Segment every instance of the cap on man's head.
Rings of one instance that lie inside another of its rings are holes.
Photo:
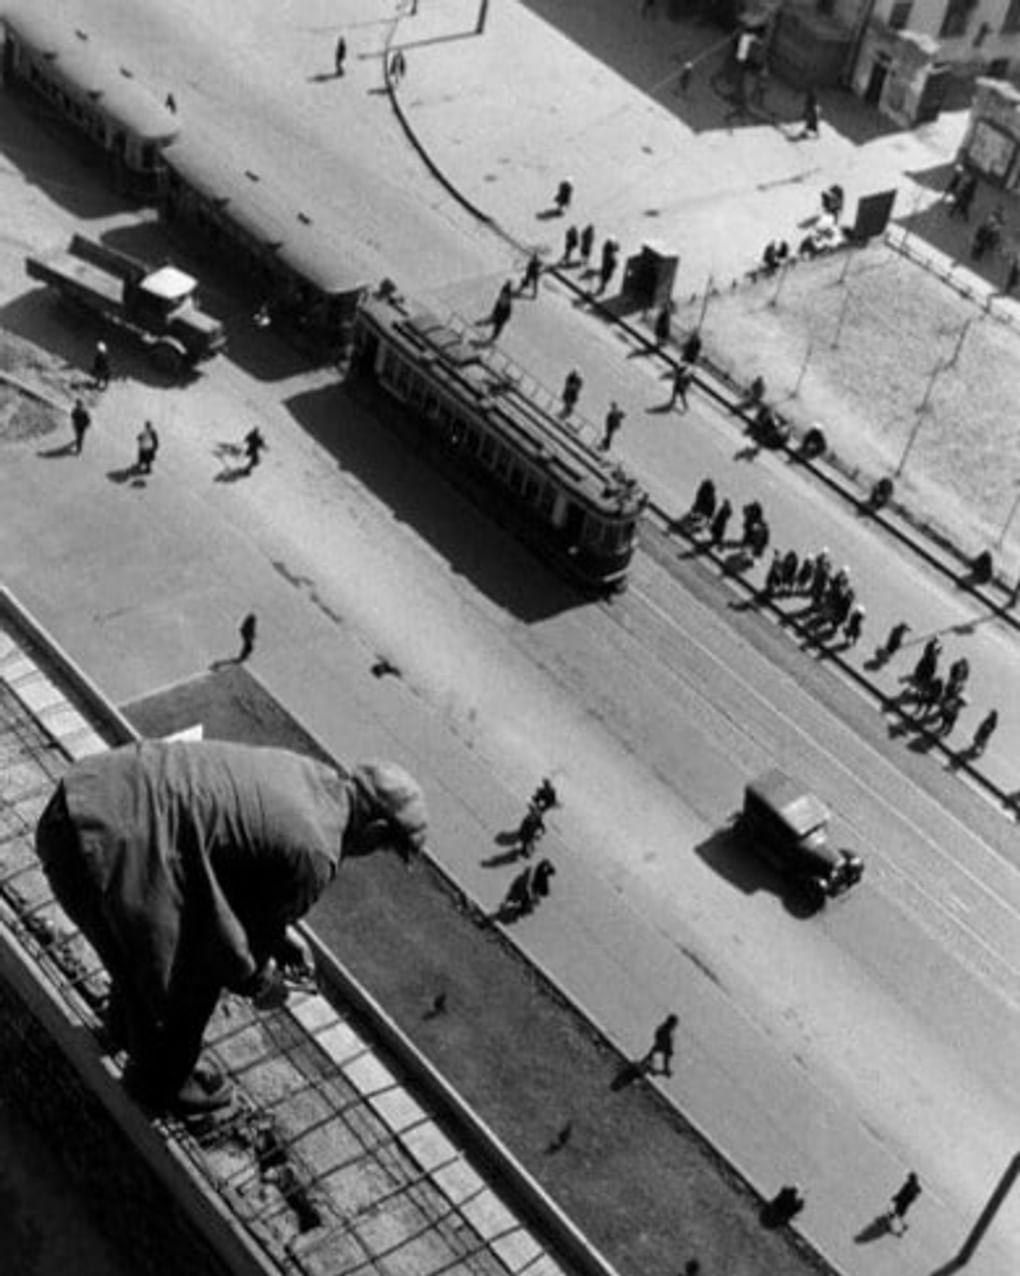
[[[374,761],[357,765],[353,770],[353,777],[371,801],[391,823],[399,829],[414,850],[423,850],[426,841],[428,822],[428,814],[422,789],[416,780],[400,765],[386,761]]]

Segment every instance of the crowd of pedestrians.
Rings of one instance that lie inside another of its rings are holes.
[[[797,615],[802,631],[811,641],[826,645],[829,650],[847,651],[857,646],[863,635],[868,612],[859,600],[848,566],[835,568],[827,546],[811,554],[774,548],[756,595],[759,604],[799,598],[804,605]],[[968,701],[966,690],[971,670],[966,657],[955,658],[943,676],[939,670],[943,647],[938,636],[929,637],[913,669],[901,678],[902,691],[885,702],[933,739],[944,740],[953,732]],[[699,483],[690,509],[680,522],[681,529],[716,550],[733,549],[739,556],[738,568],[746,570],[763,558],[772,537],[762,504],[754,499],[743,507],[740,535],[729,532],[733,509],[727,497],[720,500],[714,480],[708,476]],[[873,671],[882,668],[901,652],[911,627],[907,621],[896,621],[864,667]],[[999,724],[999,712],[992,708],[981,718],[967,746],[958,752],[961,759],[972,762],[982,755]]]

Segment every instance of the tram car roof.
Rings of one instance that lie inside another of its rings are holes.
[[[594,448],[581,437],[576,428],[547,409],[526,391],[527,374],[493,349],[479,348],[461,329],[424,308],[408,308],[401,298],[373,295],[362,302],[362,311],[413,357],[422,372],[449,386],[458,398],[494,424],[500,437],[605,513],[634,515],[647,499],[641,485],[619,463]]]
[[[103,53],[101,45],[85,33],[41,8],[39,0],[29,3],[5,5],[0,13],[0,21],[23,45],[43,57],[70,90],[79,89],[110,120],[143,141],[166,144],[179,135],[180,124],[175,115],[148,90]]]
[[[254,240],[266,246],[294,274],[326,294],[360,293],[380,272],[370,269],[329,229],[330,215],[319,210],[309,212],[288,203],[259,172],[231,166],[223,158],[231,153],[230,145],[211,136],[197,137],[190,133],[178,137],[165,153],[165,161],[186,186],[221,209],[224,216]]]

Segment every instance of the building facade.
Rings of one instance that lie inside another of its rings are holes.
[[[1020,0],[785,0],[773,28],[772,54],[776,70],[794,83],[819,86],[845,83],[887,116],[908,127],[936,118],[951,82],[981,76],[1020,82]]]

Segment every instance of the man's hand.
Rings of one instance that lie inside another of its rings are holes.
[[[294,927],[288,926],[283,939],[277,948],[275,957],[285,975],[291,978],[306,980],[313,977],[315,972],[314,958],[309,944]]]
[[[257,1010],[266,1011],[279,1009],[284,1006],[288,998],[288,987],[281,971],[273,959],[269,959],[265,965],[257,974],[248,993],[253,1005]]]

